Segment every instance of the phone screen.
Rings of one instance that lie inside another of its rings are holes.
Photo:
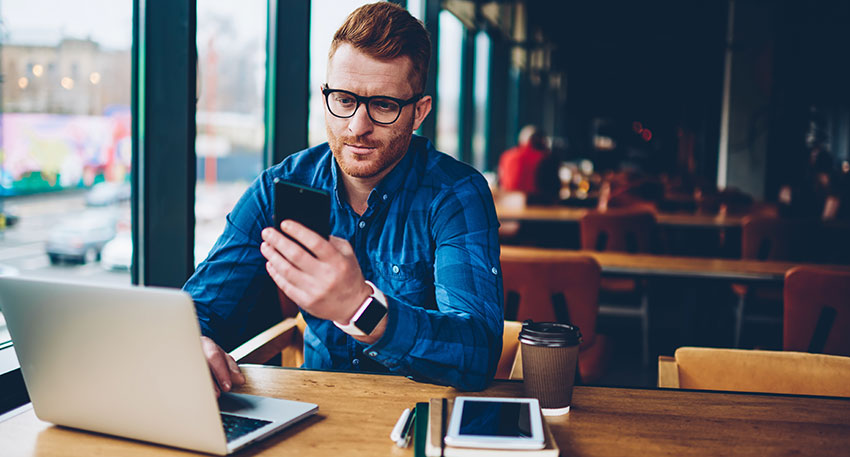
[[[275,228],[280,230],[280,223],[286,219],[295,220],[328,240],[330,233],[330,194],[326,191],[275,178],[274,183],[274,212]]]
[[[466,399],[463,404],[463,408],[459,430],[459,435],[487,436],[500,437],[532,437],[529,403],[470,400]]]

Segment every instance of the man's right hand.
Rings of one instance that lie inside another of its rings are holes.
[[[213,377],[216,397],[220,396],[221,392],[229,392],[233,386],[238,386],[244,384],[246,380],[234,359],[228,354],[210,338],[203,336],[201,338],[202,348]]]

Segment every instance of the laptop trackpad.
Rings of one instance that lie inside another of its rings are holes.
[[[250,414],[251,411],[256,410],[262,398],[253,396],[228,393],[223,393],[218,400],[219,407],[221,412],[240,414]]]
[[[221,413],[227,413],[260,419],[278,421],[289,423],[316,412],[318,408],[316,404],[273,398],[243,394],[223,393],[219,399],[219,405]]]

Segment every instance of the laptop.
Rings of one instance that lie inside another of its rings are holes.
[[[317,404],[240,394],[226,393],[216,400],[212,377],[200,344],[200,329],[190,295],[176,289],[129,287],[108,287],[0,276],[0,307],[5,317],[35,414],[42,420],[64,426],[214,454],[223,455],[237,451],[317,412]]]

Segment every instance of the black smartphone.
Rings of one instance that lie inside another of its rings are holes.
[[[330,195],[327,191],[275,178],[274,183],[274,214],[275,228],[280,231],[280,225],[283,220],[288,219],[295,220],[328,240],[330,233]]]

